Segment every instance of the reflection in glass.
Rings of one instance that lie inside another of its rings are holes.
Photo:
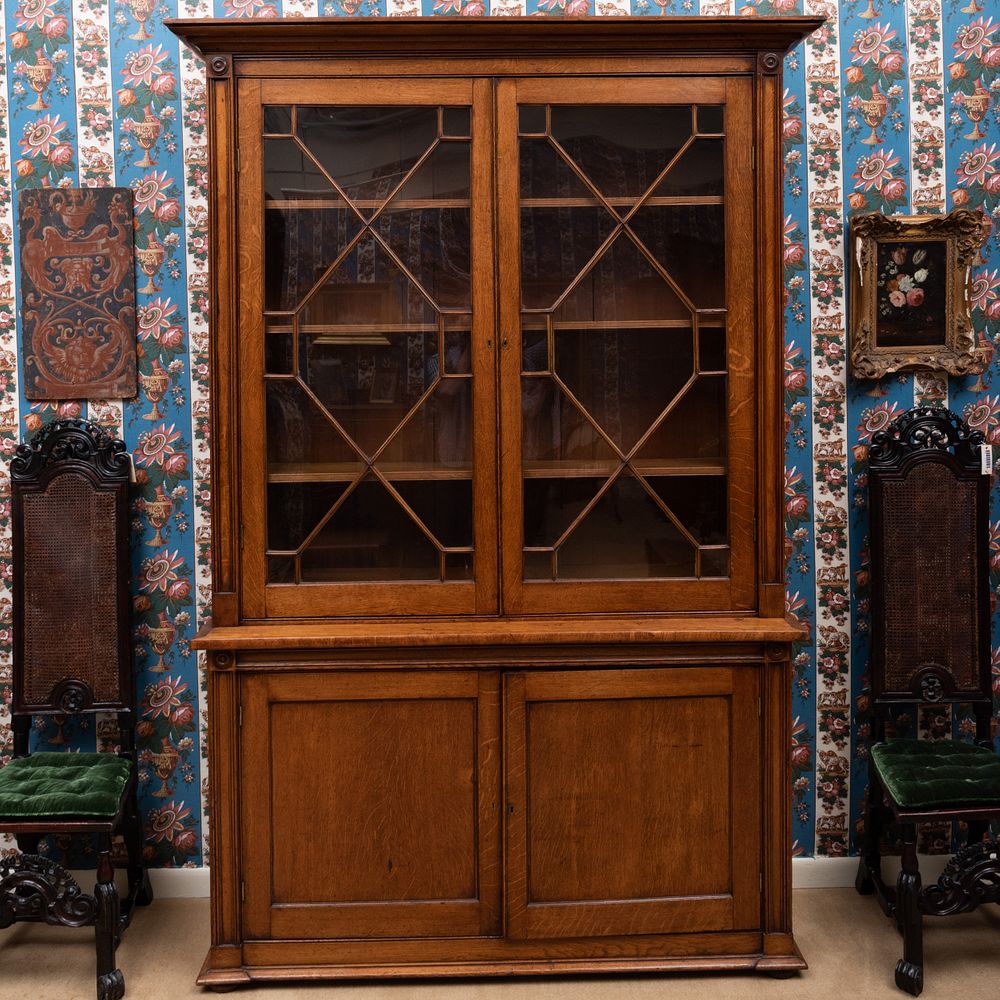
[[[302,582],[385,580],[437,580],[440,576],[438,550],[380,482],[369,477],[357,486],[301,555]]]
[[[438,113],[435,107],[298,107],[297,112],[297,135],[303,144],[351,200],[384,200],[400,182],[408,171],[436,139],[438,130]]]
[[[568,538],[558,554],[559,577],[569,579],[584,579],[686,577],[695,575],[695,549],[633,476],[625,473],[616,480]]]
[[[522,300],[521,381],[524,538],[523,571],[527,580],[601,580],[724,576],[729,573],[727,456],[725,221],[723,113],[719,106],[552,106],[547,136],[544,107],[519,108],[520,154]]]
[[[692,112],[690,106],[553,106],[551,110],[553,137],[606,197],[638,197],[645,192],[692,133]]]

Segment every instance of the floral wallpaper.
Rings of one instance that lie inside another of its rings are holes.
[[[868,602],[865,456],[872,434],[915,401],[948,404],[1000,444],[1000,382],[995,364],[980,378],[888,377],[876,383],[851,381],[846,366],[845,220],[852,211],[945,212],[958,205],[984,209],[988,220],[1000,216],[1000,26],[978,0],[767,0],[747,4],[682,0],[213,0],[0,0],[0,449],[8,459],[18,440],[57,416],[85,414],[123,435],[134,459],[138,487],[133,510],[133,588],[141,789],[147,857],[157,867],[201,865],[209,860],[204,683],[190,639],[210,615],[210,570],[205,92],[202,65],[161,25],[164,17],[439,16],[823,15],[828,22],[787,58],[784,96],[786,500],[789,612],[809,626],[809,637],[794,652],[794,850],[797,855],[842,855],[855,850],[870,725],[867,712]],[[19,190],[58,184],[129,187],[133,190],[138,264],[139,395],[136,399],[40,404],[24,400],[18,371],[16,207]],[[1000,255],[993,231],[974,273],[974,324],[982,342],[992,345],[1000,327]],[[98,718],[93,725],[39,725],[33,738],[39,748],[112,748],[118,739],[113,717]],[[0,682],[10,684],[9,486],[5,467],[0,481]],[[933,735],[971,732],[972,719],[938,710],[896,720],[900,730]],[[923,850],[945,850],[951,837],[947,827],[925,829]],[[1000,584],[1000,507],[994,527],[994,587]],[[1000,678],[1000,630],[993,658]],[[10,756],[10,736],[4,727],[2,753]]]

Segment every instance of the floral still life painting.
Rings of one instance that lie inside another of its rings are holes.
[[[988,362],[988,347],[977,341],[971,315],[972,285],[970,277],[985,239],[982,213],[958,208],[947,215],[906,216],[871,213],[856,215],[850,221],[851,296],[849,303],[850,351],[852,373],[859,378],[877,379],[889,373],[910,370],[940,371],[957,376],[982,372]]]
[[[947,244],[943,241],[913,243],[888,241],[878,244],[877,316],[876,343],[880,347],[927,346],[944,343],[945,331]]]

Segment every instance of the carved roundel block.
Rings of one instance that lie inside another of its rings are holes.
[[[773,52],[764,52],[759,54],[758,61],[758,70],[763,73],[774,74],[778,72],[781,66],[781,54]]]
[[[210,73],[214,76],[225,76],[229,75],[230,69],[230,60],[227,56],[221,55],[214,55],[209,61],[208,66]]]

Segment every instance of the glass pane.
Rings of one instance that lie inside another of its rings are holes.
[[[457,553],[445,553],[445,580],[452,581],[471,580],[475,577],[473,571],[474,557],[472,553],[461,552]]]
[[[522,317],[522,371],[527,372],[540,372],[550,370],[548,351],[548,338],[545,318],[535,315],[527,315]]]
[[[299,107],[297,114],[297,134],[303,144],[330,174],[349,198],[360,202],[359,206],[367,216],[396,188],[408,171],[436,140],[438,128],[438,112],[436,107]]]
[[[436,580],[440,578],[439,552],[381,483],[370,479],[360,483],[301,556],[302,582],[386,580]]]
[[[595,253],[616,227],[617,219],[603,207],[582,207],[560,208],[536,207],[521,209],[522,302],[526,309],[549,309],[590,262]]]
[[[625,451],[631,449],[694,374],[693,334],[691,329],[640,328],[596,330],[558,329],[555,336],[556,372],[599,425]]]
[[[724,326],[707,325],[709,321],[702,319],[699,325],[699,371],[704,372],[724,372],[727,368],[726,345],[726,331]]]
[[[565,395],[551,378],[543,377],[522,378],[522,454],[526,475],[541,475],[552,472],[551,463],[570,464],[575,468],[607,475],[621,463],[614,451],[579,410]]]
[[[295,582],[295,557],[269,556],[267,560],[267,583],[272,584],[291,584]]]
[[[398,210],[390,208],[380,215],[374,227],[384,242],[397,256],[411,277],[439,308],[469,308],[471,301],[470,268],[470,212],[468,208],[427,208],[416,210]]]
[[[322,465],[328,475],[338,472],[343,475],[357,474],[362,468],[358,454],[337,431],[328,417],[296,380],[267,380],[266,399],[268,441],[268,476],[290,475],[296,472],[319,472],[313,466]]]
[[[265,372],[269,374],[292,374],[294,366],[294,358],[293,337],[290,318],[283,318],[278,320],[268,319],[265,334]]]
[[[522,199],[584,199],[593,204],[599,204],[597,197],[579,177],[567,161],[547,139],[525,139],[520,142],[520,189]]]
[[[697,110],[697,131],[702,134],[721,134],[724,130],[724,106],[709,106],[699,106]]]
[[[645,247],[664,268],[683,293],[688,296],[698,309],[724,308],[726,299],[725,281],[724,206],[720,205],[695,205],[645,206],[638,211],[630,223],[632,230]]]
[[[472,508],[472,482],[470,478],[457,480],[425,481],[393,480],[393,485],[405,502],[434,536],[443,546],[454,548],[471,547],[473,543]]]
[[[700,554],[701,570],[700,574],[701,578],[710,577],[728,577],[730,573],[730,548],[722,549],[703,549]]]
[[[343,481],[338,483],[297,482],[281,483],[269,483],[267,491],[267,546],[269,550],[288,551],[297,550],[348,487],[346,474]]]
[[[438,467],[438,476],[462,471],[471,477],[472,445],[472,382],[468,379],[444,379],[438,385],[387,446],[376,464],[388,477],[394,467],[418,465]]]
[[[555,314],[556,322],[585,321],[612,324],[631,321],[679,320],[689,325],[692,314],[668,283],[631,239],[622,233],[611,245],[560,305]]]
[[[542,105],[521,105],[519,109],[519,131],[523,134],[531,133],[542,134],[546,132],[546,107]]]
[[[558,572],[559,579],[627,579],[661,577],[692,577],[695,572],[695,549],[664,513],[635,478],[626,472],[614,483],[571,535],[559,551]]]
[[[449,137],[469,137],[471,133],[471,109],[467,107],[445,107],[442,112],[442,135]]]
[[[639,453],[639,460],[655,464],[664,459],[682,459],[699,464],[704,460],[709,468],[719,470],[726,457],[726,378],[722,376],[700,376],[666,417]]]
[[[263,133],[280,134],[290,135],[292,119],[291,113],[292,109],[288,106],[265,106],[263,110]]]
[[[270,311],[288,311],[298,308],[327,270],[361,230],[360,220],[350,210],[314,203],[295,207],[268,206],[265,212],[265,308]]]
[[[384,335],[385,331],[403,327],[413,329],[437,329],[437,313],[415,284],[404,274],[383,247],[370,236],[365,235],[305,305],[300,315],[304,330],[336,332],[348,335],[351,339],[363,336],[377,338]]]
[[[555,545],[593,499],[606,481],[607,477],[589,478],[568,476],[563,478],[529,478],[524,481],[525,545],[531,547],[550,547]],[[545,574],[549,574],[549,567],[546,563]]]
[[[349,330],[322,334],[300,334],[299,376],[353,441],[370,457],[375,453],[431,384],[436,375],[437,357],[437,336],[433,333],[371,333],[356,337]]]
[[[654,192],[653,197],[706,196],[719,196],[723,195],[724,163],[723,138],[698,138],[682,153]]]
[[[555,578],[552,568],[552,553],[525,551],[523,555],[524,578],[529,579],[537,579],[550,580]]]
[[[609,197],[638,197],[647,190],[692,132],[692,110],[690,106],[554,106],[551,111],[553,136],[601,192]]]
[[[680,476],[658,477],[650,475],[646,481],[686,529],[702,545],[714,545],[725,544],[728,538],[727,529],[727,484],[724,476]]]

